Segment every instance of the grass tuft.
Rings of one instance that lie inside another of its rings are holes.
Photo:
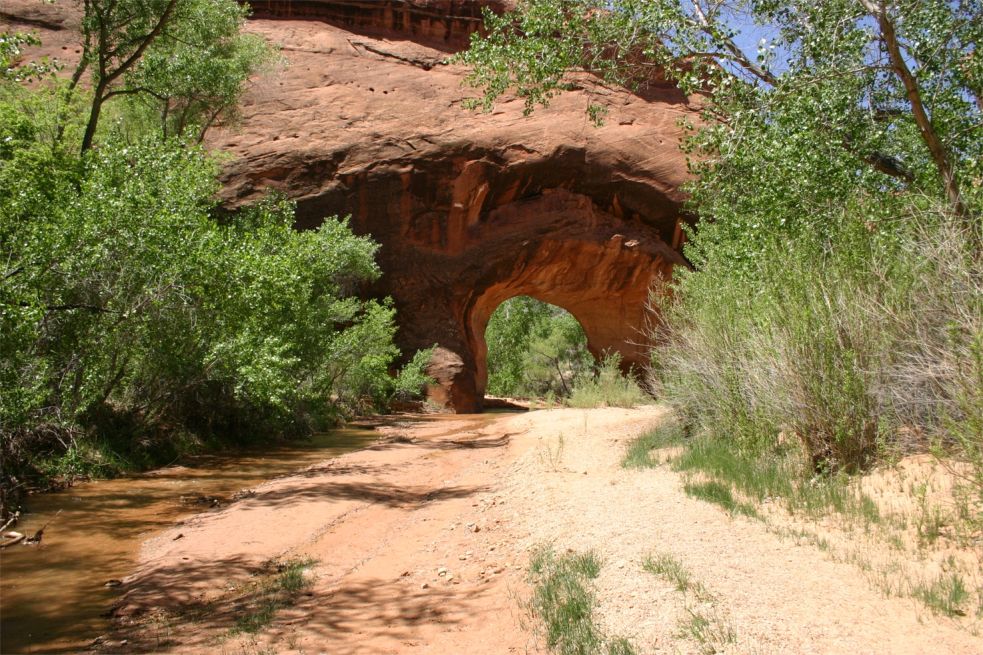
[[[676,590],[684,594],[692,593],[701,604],[695,608],[687,605],[686,609],[688,616],[680,625],[681,636],[694,640],[700,645],[700,652],[706,655],[714,655],[725,650],[727,645],[735,642],[736,634],[729,622],[721,615],[716,606],[717,598],[701,582],[696,581],[680,560],[670,553],[662,553],[657,555],[650,555],[643,562],[643,569],[661,577],[674,585]]]
[[[756,518],[757,512],[754,507],[749,504],[739,502],[734,499],[730,486],[711,480],[711,481],[696,483],[688,482],[684,484],[684,491],[690,496],[719,505],[732,514],[740,514]]]
[[[310,559],[298,559],[272,563],[273,575],[268,575],[259,583],[259,587],[252,600],[248,603],[246,612],[236,618],[231,634],[255,634],[271,623],[276,613],[281,609],[292,604],[297,594],[310,587],[313,582],[304,572],[315,562]]]
[[[619,637],[607,638],[595,623],[593,613],[597,602],[589,583],[599,575],[601,564],[599,557],[592,551],[557,555],[550,547],[543,547],[534,552],[530,564],[530,575],[533,586],[533,594],[530,604],[530,611],[543,623],[547,646],[550,651],[562,655],[594,655],[601,652],[610,655],[635,655],[636,651],[627,639]]]
[[[698,609],[687,608],[688,618],[682,623],[681,630],[684,636],[695,640],[700,646],[700,652],[704,655],[714,655],[725,651],[727,645],[732,644],[736,641],[736,633],[730,624],[718,614],[715,609],[708,613]]]
[[[970,596],[962,577],[957,573],[943,574],[932,583],[916,586],[913,594],[935,613],[951,617],[965,615],[964,605]]]
[[[685,440],[685,433],[682,425],[676,421],[670,420],[649,430],[630,442],[621,463],[623,468],[647,468],[656,466],[658,463],[651,458],[651,451],[658,449],[682,444]]]
[[[674,555],[667,553],[663,553],[656,556],[649,555],[643,562],[643,569],[665,579],[674,585],[677,591],[685,592],[689,590],[691,585],[691,576],[682,563]]]

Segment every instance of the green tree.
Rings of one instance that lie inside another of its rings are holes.
[[[893,3],[844,0],[829,2],[682,2],[671,0],[525,0],[516,12],[498,16],[486,11],[487,36],[474,35],[471,49],[461,57],[474,68],[469,80],[486,91],[479,104],[487,106],[512,87],[525,98],[528,111],[571,86],[567,74],[580,69],[632,87],[660,74],[678,83],[684,91],[705,93],[704,115],[714,140],[697,142],[711,159],[698,170],[717,165],[720,148],[741,148],[744,139],[757,136],[747,121],[768,122],[798,103],[799,132],[810,132],[817,142],[846,150],[855,170],[870,169],[890,178],[877,183],[942,196],[954,213],[969,219],[960,170],[973,167],[966,179],[978,179],[982,56],[979,50],[983,12],[976,2],[937,3],[931,0],[911,0]],[[741,25],[769,34],[753,53],[739,47]]]
[[[573,380],[589,368],[593,360],[586,347],[586,337],[580,324],[566,311],[526,296],[518,296],[505,301],[494,312],[486,329],[485,337],[488,348],[488,392],[500,395],[543,395],[549,393],[568,397]]]
[[[396,379],[389,374],[396,359],[394,311],[389,301],[362,298],[363,287],[379,276],[374,241],[353,235],[346,222],[329,216],[317,230],[295,231],[293,204],[274,197],[229,215],[217,208],[217,162],[196,142],[219,115],[228,117],[251,69],[271,52],[261,41],[237,35],[244,13],[234,2],[87,3],[86,53],[72,80],[64,85],[42,66],[22,62],[22,47],[37,40],[5,33],[0,44],[0,347],[0,516],[8,513],[27,480],[37,483],[54,474],[104,474],[166,461],[204,441],[231,442],[305,433],[361,411],[380,409],[392,396],[420,393],[424,355],[417,354]],[[120,120],[95,130],[102,102],[119,96]],[[98,62],[93,90],[78,83],[93,61]],[[160,120],[149,126],[138,117],[149,108]]]
[[[93,146],[105,102],[117,96],[139,97],[158,109],[164,134],[182,134],[188,129],[195,129],[197,138],[224,113],[233,113],[244,82],[249,75],[271,59],[271,51],[259,38],[243,34],[240,30],[249,8],[231,0],[83,0],[82,55],[68,85],[68,93],[73,93],[87,72],[91,75],[90,105],[81,145],[83,153]]]

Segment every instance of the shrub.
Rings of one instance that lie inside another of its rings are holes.
[[[386,398],[393,391],[388,369],[399,352],[393,344],[394,311],[388,303],[357,298],[359,286],[379,275],[373,241],[353,235],[345,222],[329,218],[318,230],[294,231],[292,204],[272,198],[221,222],[214,217],[215,167],[203,151],[175,142],[147,139],[134,143],[109,140],[84,159],[60,158],[24,137],[7,149],[0,171],[0,245],[5,268],[0,283],[0,426],[7,488],[21,485],[23,476],[45,472],[30,462],[55,462],[62,454],[76,460],[95,448],[74,443],[86,433],[92,444],[105,444],[102,458],[148,465],[171,452],[185,434],[245,438],[303,433]]]
[[[983,325],[983,273],[960,228],[943,218],[925,214],[916,216],[892,247],[868,242],[861,261],[855,252],[864,242],[839,234],[852,248],[835,248],[823,255],[807,242],[785,243],[781,261],[777,249],[766,250],[751,286],[714,266],[684,278],[672,304],[666,308],[670,326],[654,356],[660,364],[656,382],[682,412],[706,431],[727,435],[739,446],[772,446],[780,433],[802,440],[816,470],[855,469],[866,466],[884,449],[901,452],[939,441],[970,456],[979,452],[980,376],[983,372],[978,353]]]
[[[615,353],[604,357],[595,375],[583,375],[576,379],[568,403],[572,407],[588,408],[605,406],[630,408],[651,401],[650,397],[644,392],[635,379],[633,373],[624,374],[620,369],[621,358],[619,354]]]

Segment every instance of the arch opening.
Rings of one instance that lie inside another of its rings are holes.
[[[485,396],[514,397],[569,397],[578,379],[593,369],[596,359],[589,349],[586,331],[574,315],[563,308],[526,295],[517,295],[503,301],[491,314],[479,344],[485,347],[486,376]]]

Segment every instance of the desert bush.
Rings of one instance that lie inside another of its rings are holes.
[[[684,279],[667,311],[667,332],[654,357],[659,361],[658,385],[683,414],[710,433],[727,433],[735,443],[766,448],[776,443],[779,433],[802,440],[816,470],[859,469],[884,452],[902,453],[939,444],[978,458],[980,438],[980,339],[983,332],[983,281],[979,261],[961,224],[939,215],[912,215],[894,246],[869,245],[861,258],[857,257],[858,240],[853,238],[847,255],[836,249],[822,255],[801,244],[788,248],[765,250],[752,287],[733,280],[728,272],[709,267]]]
[[[593,374],[586,373],[578,377],[575,381],[567,404],[572,407],[588,408],[595,407],[622,407],[629,408],[651,401],[651,397],[641,388],[633,372],[625,373],[621,370],[621,358],[619,353],[612,353],[604,357]]]

